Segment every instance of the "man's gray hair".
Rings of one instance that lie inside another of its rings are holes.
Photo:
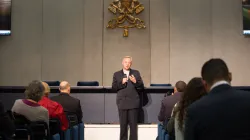
[[[130,59],[132,62],[132,57],[130,56],[124,56],[123,59],[127,58],[131,58]]]

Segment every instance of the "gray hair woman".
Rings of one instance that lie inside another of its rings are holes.
[[[12,112],[14,112],[24,116],[29,120],[32,121],[45,121],[49,126],[49,117],[48,110],[45,108],[39,105],[38,102],[40,101],[44,94],[44,87],[41,81],[35,80],[31,82],[26,89],[25,93],[26,99],[20,99],[16,100],[12,108]]]

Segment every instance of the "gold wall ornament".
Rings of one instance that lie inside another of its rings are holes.
[[[123,35],[124,37],[128,37],[128,29],[131,28],[137,28],[139,29],[146,28],[145,24],[144,26],[144,21],[137,17],[134,16],[139,14],[145,9],[143,5],[137,0],[115,0],[109,5],[108,10],[111,12],[115,15],[108,23],[107,28],[113,29],[116,28],[123,28],[124,30]]]

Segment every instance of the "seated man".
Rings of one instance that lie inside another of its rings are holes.
[[[82,121],[82,111],[81,107],[80,100],[70,96],[70,84],[66,81],[62,81],[60,84],[60,85],[59,89],[61,93],[60,94],[60,95],[52,97],[51,100],[55,101],[59,103],[63,106],[65,112],[72,113],[76,114],[78,119],[78,122],[81,123]]]
[[[37,103],[39,104],[47,109],[49,113],[49,117],[52,118],[58,118],[60,121],[62,125],[61,126],[61,130],[66,130],[69,126],[68,121],[64,112],[64,110],[62,106],[58,103],[53,101],[48,98],[50,92],[50,88],[47,83],[43,82],[42,83],[45,89],[44,92],[44,97]]]
[[[42,84],[42,82],[35,80],[30,83],[25,91],[26,99],[20,99],[16,100],[12,108],[12,112],[22,115],[31,121],[45,121],[49,126],[49,117],[48,110],[42,106],[41,107],[38,103],[41,99],[44,93],[44,87]]]
[[[161,122],[165,122],[165,120],[170,118],[171,116],[172,110],[174,106],[180,99],[180,98],[186,87],[186,83],[183,81],[178,81],[175,85],[174,89],[174,93],[170,96],[165,97],[162,102],[160,111],[158,116],[158,120]]]

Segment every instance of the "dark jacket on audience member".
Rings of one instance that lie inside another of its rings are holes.
[[[235,90],[230,85],[224,84],[213,88],[210,93],[194,103],[190,105],[187,111],[186,121],[185,128],[185,140],[250,140],[250,93],[245,91]]]
[[[4,112],[4,107],[1,101],[0,103],[0,134],[4,134],[7,137],[11,137],[15,132],[15,127],[14,122],[13,122],[8,114]]]
[[[166,97],[162,100],[161,107],[158,117],[158,120],[162,122],[164,122],[166,118],[167,119],[171,117],[172,110],[175,104],[180,100],[182,93],[183,92],[177,92],[173,95],[171,95]]]
[[[70,96],[69,94],[65,93],[61,93],[57,96],[51,97],[51,100],[55,101],[62,105],[64,109],[65,112],[74,113],[76,114],[78,118],[78,122],[81,123],[82,121],[82,111],[81,107],[80,100]]]

